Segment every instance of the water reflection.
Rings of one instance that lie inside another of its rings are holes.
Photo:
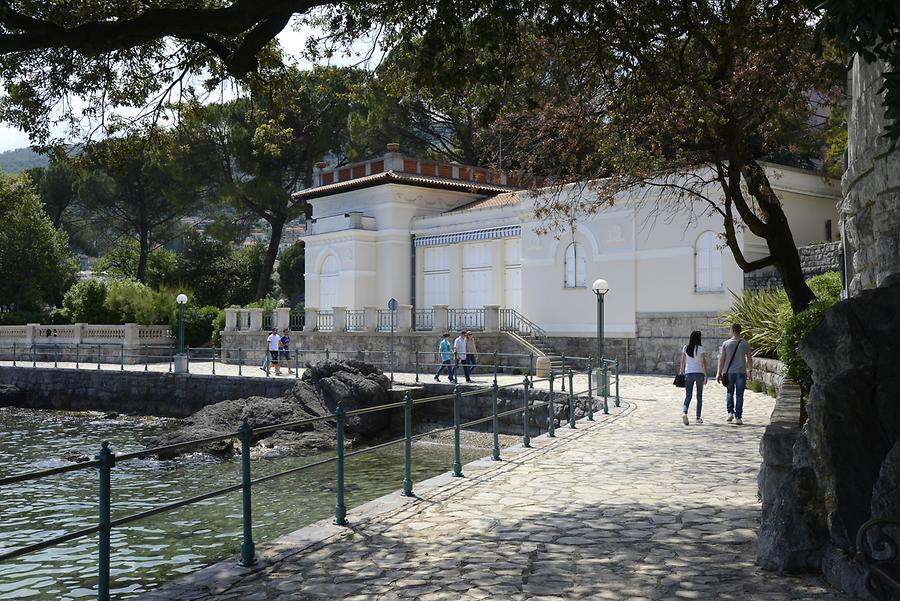
[[[241,532],[241,497],[239,491],[114,529],[112,536],[112,578],[114,599],[127,599],[238,552]],[[150,418],[105,419],[98,413],[41,412],[6,408],[0,410],[0,427],[5,439],[0,449],[0,476],[62,465],[60,456],[71,449],[93,458],[104,439],[119,453],[145,448],[149,438],[172,426],[170,421]],[[0,488],[0,552],[95,524],[97,512],[97,478],[95,470],[86,470]],[[113,519],[241,481],[238,460],[219,460],[203,455],[193,455],[176,461],[134,460],[113,468]],[[45,600],[91,599],[95,597],[97,539],[94,535],[0,564],[0,600],[16,599]],[[331,515],[334,505],[334,465],[328,464],[253,487],[254,538],[258,542],[269,540]],[[346,466],[347,504],[349,508],[398,489],[402,480],[402,446],[394,447],[348,458]],[[424,444],[414,451],[414,481],[419,481],[448,470],[453,458],[449,448]],[[321,456],[264,458],[253,462],[254,478],[320,459]],[[466,449],[465,462],[485,453]]]

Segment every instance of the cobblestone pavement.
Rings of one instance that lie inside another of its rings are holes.
[[[755,479],[760,461],[757,446],[774,401],[770,397],[747,392],[744,427],[725,423],[723,389],[712,382],[706,389],[705,425],[681,425],[679,394],[667,378],[623,376],[623,405],[592,423],[580,420],[575,430],[560,427],[555,440],[543,436],[533,439],[533,448],[504,450],[503,462],[480,460],[464,467],[465,479],[442,476],[416,485],[417,499],[406,499],[395,494],[349,511],[350,528],[340,528],[323,521],[259,548],[260,563],[253,569],[236,568],[233,558],[157,590],[144,599],[262,600],[504,600],[553,601],[582,599],[639,600],[697,599],[778,601],[847,599],[812,577],[791,577],[762,572],[754,566],[756,530],[760,512]]]

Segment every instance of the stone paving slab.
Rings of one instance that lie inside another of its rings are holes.
[[[757,497],[758,444],[774,402],[769,396],[747,392],[744,427],[725,423],[723,388],[713,383],[706,388],[705,425],[681,424],[679,393],[667,378],[623,376],[623,404],[591,423],[581,419],[574,430],[559,428],[556,440],[543,436],[533,439],[533,449],[505,449],[501,463],[482,459],[464,466],[465,478],[452,478],[446,474],[415,485],[416,499],[390,495],[349,511],[350,528],[340,528],[323,521],[259,548],[260,563],[252,569],[237,568],[232,558],[141,597],[146,601],[178,599],[264,601],[301,600],[478,600],[551,601],[588,599],[676,601],[685,599],[775,601],[830,601],[849,598],[830,589],[817,578],[782,576],[761,571],[753,564],[760,507]]]

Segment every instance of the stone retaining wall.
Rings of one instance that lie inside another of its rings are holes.
[[[771,507],[777,491],[789,477],[794,455],[793,448],[801,432],[800,416],[801,394],[799,384],[789,380],[783,382],[778,389],[778,393],[769,424],[766,428],[760,443],[760,453],[762,460],[758,477],[759,492],[762,503],[762,508],[764,519]]]
[[[225,400],[251,396],[278,397],[296,384],[293,380],[237,377],[216,375],[182,374],[147,372],[127,372],[65,369],[0,367],[0,382],[18,387],[26,392],[23,406],[39,409],[112,411],[129,414],[175,417],[187,417],[204,406]]]
[[[753,361],[753,379],[761,382],[766,388],[773,386],[779,390],[785,378],[784,373],[784,364],[776,359],[758,358],[755,357]]]
[[[843,246],[841,240],[831,242],[811,245],[798,248],[802,271],[806,278],[832,271],[843,273]],[[771,290],[783,287],[780,276],[774,267],[768,267],[753,272],[744,274],[744,288],[750,290]]]

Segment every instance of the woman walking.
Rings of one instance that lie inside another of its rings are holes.
[[[680,371],[685,377],[685,400],[684,398],[682,420],[685,425],[689,425],[688,412],[692,398],[693,389],[695,384],[697,389],[696,417],[695,423],[702,424],[702,398],[703,388],[708,379],[705,353],[702,344],[700,331],[694,331],[690,334],[689,343],[683,349],[681,358]]]

